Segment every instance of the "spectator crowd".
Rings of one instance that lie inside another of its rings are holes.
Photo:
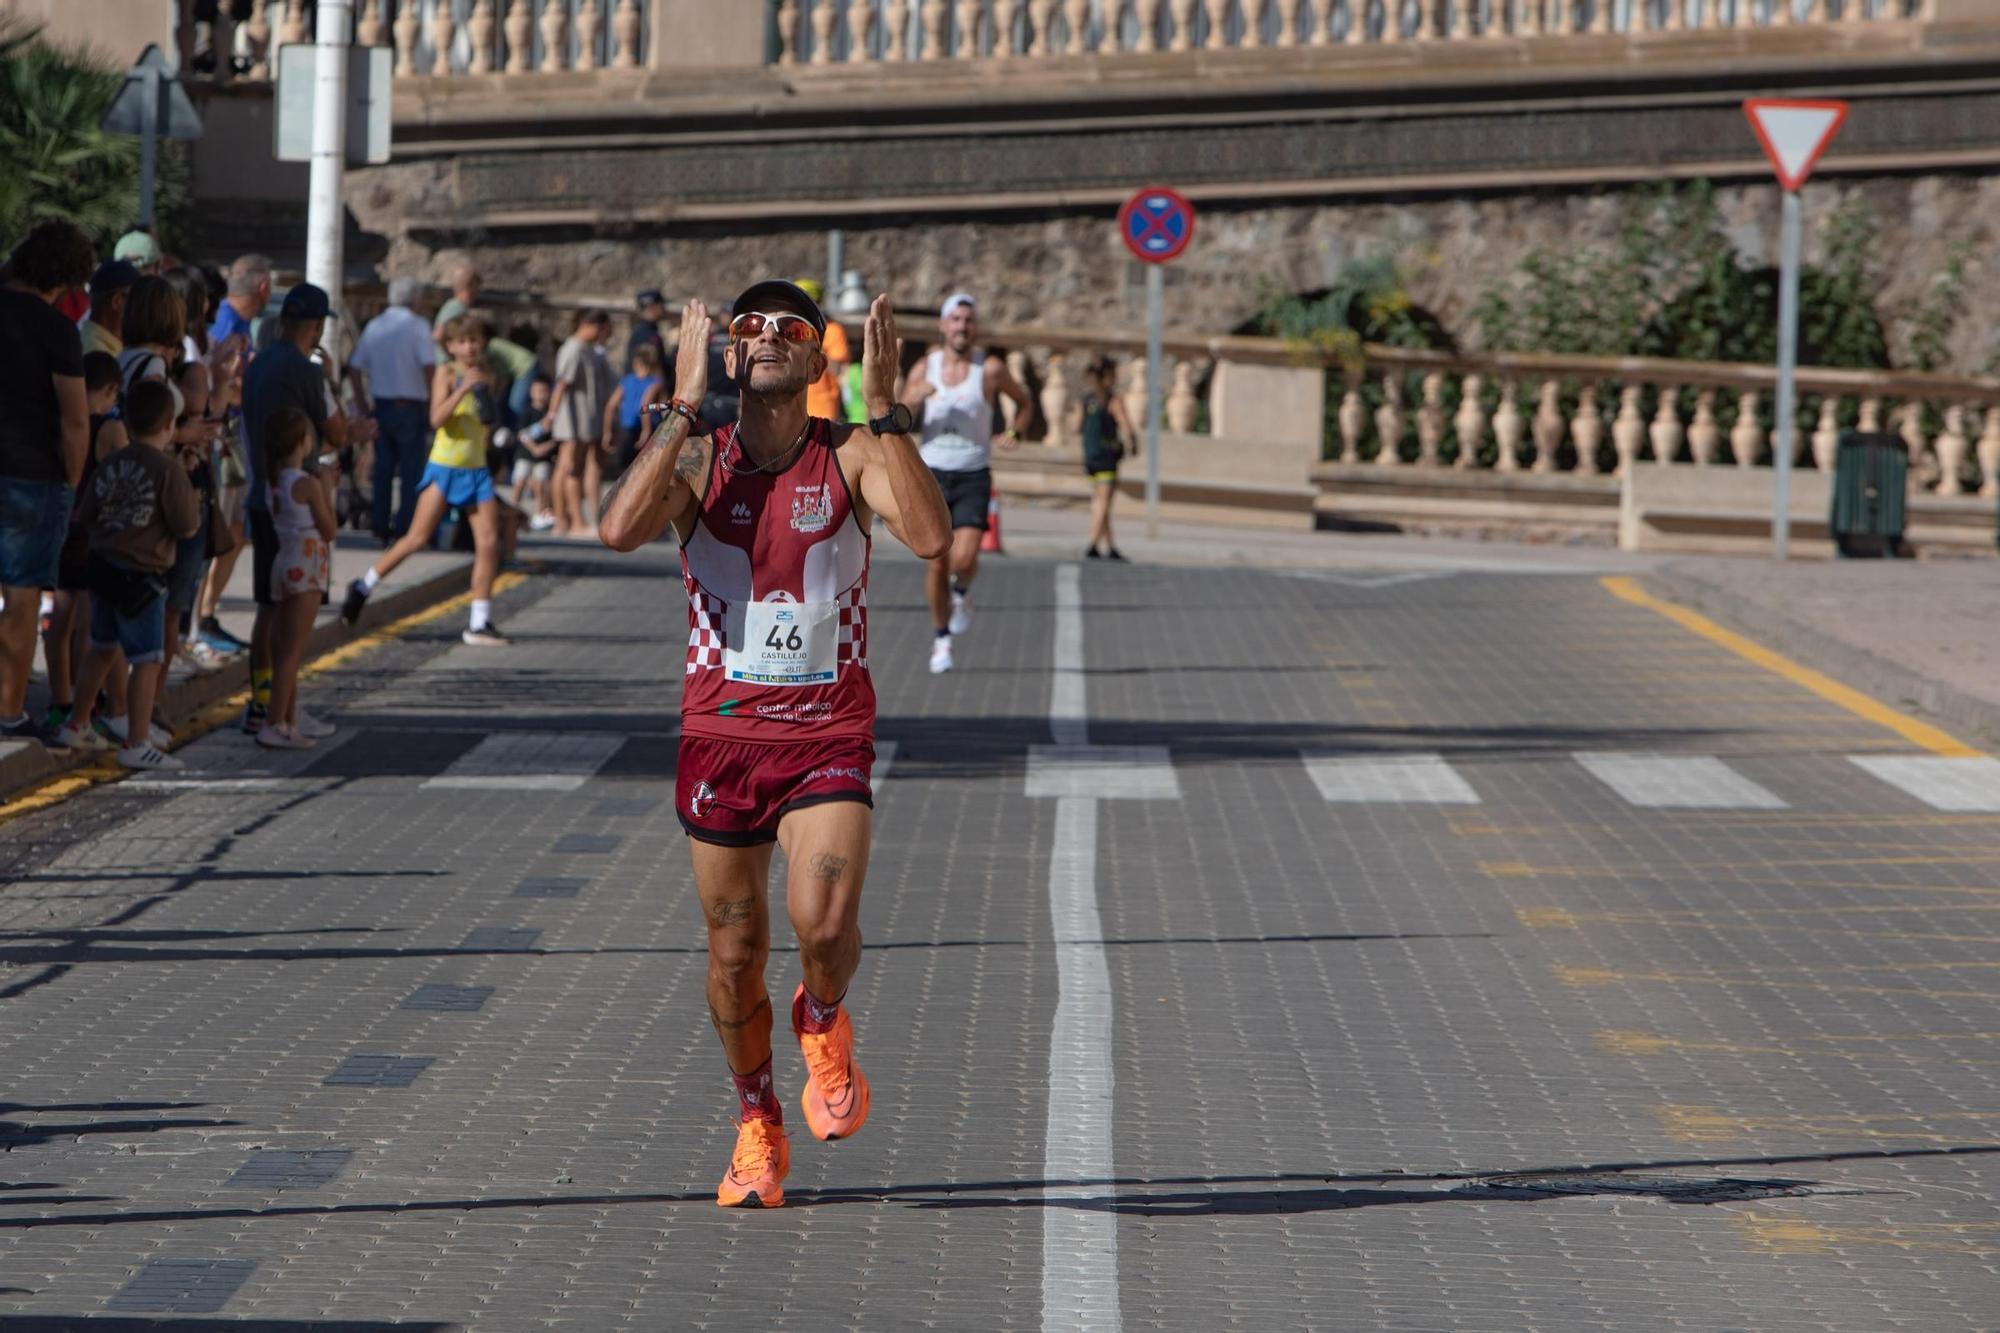
[[[349,625],[404,559],[445,539],[475,552],[467,644],[505,646],[491,611],[492,580],[522,527],[578,538],[594,536],[602,494],[641,447],[646,408],[669,400],[675,388],[661,324],[668,310],[659,289],[637,292],[623,345],[615,349],[609,311],[580,310],[548,360],[533,322],[501,330],[482,308],[480,274],[468,263],[450,273],[451,293],[427,319],[416,278],[391,280],[385,308],[357,332],[339,329],[329,293],[303,282],[276,294],[271,260],[246,254],[221,270],[176,263],[146,231],[128,233],[103,262],[79,228],[55,220],[38,226],[0,266],[0,736],[70,752],[112,751],[127,769],[179,768],[159,702],[165,685],[247,655],[251,689],[242,728],[270,748],[308,748],[335,729],[298,706],[296,681],[320,607],[337,593]],[[811,391],[814,414],[865,420],[843,331],[828,326],[829,372]],[[336,589],[330,560],[340,526],[368,530],[384,550],[362,576]],[[242,559],[252,560],[253,632],[241,640],[219,622],[224,592]],[[717,425],[735,418],[734,388],[719,367],[727,336],[717,330],[704,420]],[[31,713],[27,700],[38,638],[46,669],[47,701]]]

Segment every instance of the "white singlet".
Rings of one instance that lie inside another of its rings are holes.
[[[920,452],[924,464],[939,471],[974,471],[990,467],[992,448],[992,409],[984,394],[984,360],[977,355],[962,383],[946,387],[942,382],[943,352],[932,352],[927,361],[927,375],[932,391],[923,403]]]

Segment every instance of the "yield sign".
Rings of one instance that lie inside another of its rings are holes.
[[[1743,102],[1744,111],[1774,167],[1783,190],[1796,193],[1811,174],[1815,164],[1843,124],[1849,109],[1847,102],[1767,99],[1750,99]]]

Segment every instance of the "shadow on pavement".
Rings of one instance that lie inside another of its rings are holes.
[[[457,1333],[464,1325],[430,1321],[369,1321],[310,1319],[292,1320],[222,1318],[211,1315],[197,1321],[185,1318],[165,1319],[95,1316],[90,1317],[21,1315],[8,1317],[4,1326],[8,1333],[184,1333],[191,1328],[222,1329],[234,1333],[390,1333]],[[0,1294],[14,1293],[28,1294],[25,1289],[0,1288]]]
[[[173,1102],[144,1102],[34,1105],[0,1101],[0,1149],[8,1150],[94,1134],[147,1134],[171,1129],[232,1127],[244,1122],[203,1118],[165,1118],[30,1124],[5,1118],[9,1113],[128,1112],[197,1109],[206,1104]],[[0,1202],[17,1204],[25,1201],[0,1198]],[[16,1186],[10,1188],[51,1188],[55,1186]]]

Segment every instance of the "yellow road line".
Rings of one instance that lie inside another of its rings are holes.
[[[117,767],[113,758],[107,755],[88,767],[71,770],[53,777],[13,799],[0,804],[0,824],[49,808],[79,793],[130,776],[129,771]],[[302,681],[345,665],[366,652],[402,636],[416,628],[468,606],[473,598],[469,591],[364,634],[325,653],[301,667]],[[178,749],[223,725],[248,701],[247,687],[210,704],[180,729],[173,748]],[[497,596],[526,581],[524,573],[510,572],[497,576],[492,592]]]
[[[1601,585],[1620,599],[1656,612],[1696,634],[1817,695],[1866,720],[1893,731],[1911,743],[1942,757],[1978,757],[1982,753],[1935,727],[1906,716],[1869,697],[1818,672],[1802,666],[1682,606],[1653,597],[1640,588],[1636,580],[1628,577],[1605,577]]]

